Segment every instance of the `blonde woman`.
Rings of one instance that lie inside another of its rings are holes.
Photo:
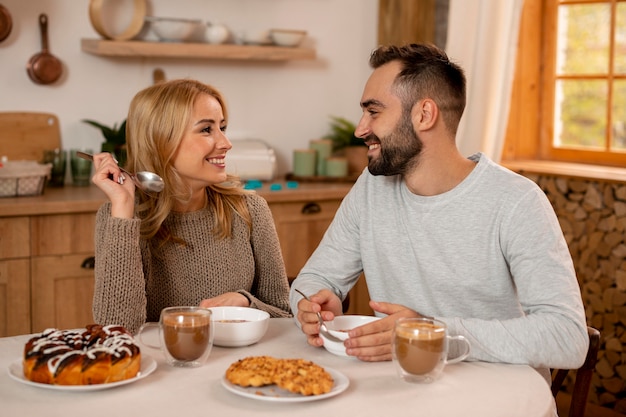
[[[274,317],[290,317],[288,301],[289,287],[272,216],[266,201],[255,193],[244,190],[237,179],[226,173],[227,153],[233,146],[225,135],[228,119],[227,109],[222,95],[214,88],[197,81],[185,79],[161,83],[142,90],[132,99],[127,120],[127,168],[130,172],[151,171],[159,174],[166,184],[162,193],[149,195],[136,189],[132,181],[123,175],[111,154],[101,153],[94,156],[95,173],[92,180],[110,199],[97,212],[96,229],[94,319],[101,324],[118,323],[135,332],[145,321],[158,321],[160,312],[164,307],[182,305],[219,306],[223,305],[252,307],[267,311]]]

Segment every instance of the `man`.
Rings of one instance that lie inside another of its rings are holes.
[[[572,261],[555,213],[542,190],[531,181],[499,166],[480,153],[465,159],[458,151],[454,138],[465,106],[465,77],[461,68],[450,61],[444,52],[432,45],[414,45],[382,47],[372,53],[370,63],[374,70],[366,84],[361,101],[363,114],[355,132],[368,146],[369,165],[346,197],[322,241],[292,285],[290,303],[298,323],[312,345],[322,346],[315,312],[320,311],[326,321],[341,313],[341,302],[363,271],[371,297],[370,306],[382,319],[350,331],[345,345],[348,354],[365,361],[391,360],[391,331],[394,321],[401,317],[434,317],[447,323],[450,334],[463,334],[470,342],[472,350],[469,360],[526,364],[538,369],[549,379],[548,367],[577,368],[583,363],[588,345],[585,315]],[[295,292],[295,287],[311,297],[311,303]]]

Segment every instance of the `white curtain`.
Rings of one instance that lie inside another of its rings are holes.
[[[510,98],[514,73],[519,29],[523,4],[523,0],[450,0],[446,49],[450,59],[464,68],[467,79],[467,105],[457,133],[457,144],[462,154],[468,156],[480,150],[496,162],[500,161],[508,117]]]

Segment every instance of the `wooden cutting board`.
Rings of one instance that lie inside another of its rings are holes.
[[[43,157],[43,151],[47,149],[61,148],[61,138],[59,121],[56,115],[48,113],[26,112],[0,112],[0,157],[6,156],[11,160],[32,160],[41,161]]]

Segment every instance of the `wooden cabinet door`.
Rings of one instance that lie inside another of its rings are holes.
[[[89,252],[94,252],[95,224],[95,212],[89,212],[87,213],[79,213],[52,215],[33,216],[31,220],[32,256],[56,255],[62,255]]]
[[[30,256],[30,227],[29,218],[25,216],[23,217],[16,217],[0,218],[0,259],[26,258]]]
[[[30,320],[31,316],[30,305],[30,267],[29,263],[30,249],[30,224],[28,216],[0,218],[0,337],[31,333]]]
[[[295,279],[301,269],[319,244],[341,203],[341,200],[330,200],[326,201],[311,201],[271,203],[270,208],[274,218],[288,276],[290,280]],[[352,314],[374,315],[369,305],[369,296],[363,274],[350,292],[349,306],[346,314]]]
[[[273,203],[269,205],[273,215],[288,276],[290,280],[294,279],[318,245],[331,222],[341,202],[340,200],[331,200],[327,201],[310,201]]]
[[[0,337],[12,336],[31,333],[30,275],[29,258],[22,259],[0,260]]]
[[[93,323],[92,306],[94,287],[94,276],[93,269],[86,269],[82,267],[83,262],[94,255],[95,212],[34,216],[31,220],[32,251],[31,274],[32,332],[39,332],[49,327],[64,328],[77,328]]]
[[[31,264],[32,300],[32,332],[38,332],[53,327],[65,329],[78,328],[82,327],[93,322],[92,306],[94,289],[94,276],[93,269],[87,269],[80,267],[84,260],[93,254],[83,253],[71,255],[34,257]]]

